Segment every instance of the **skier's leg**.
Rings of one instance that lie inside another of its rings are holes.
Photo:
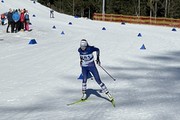
[[[103,91],[107,96],[110,101],[114,100],[113,99],[113,98],[110,93],[106,86],[101,80],[98,72],[96,67],[92,67],[91,70],[90,70],[94,77],[96,81],[100,86]]]
[[[100,86],[102,88],[103,92],[106,92],[104,93],[108,92],[108,90],[105,84],[101,81],[98,71],[96,67],[92,67],[91,66],[90,71],[93,75],[96,81]]]
[[[11,22],[11,33],[14,33],[15,23],[16,22]]]
[[[9,29],[10,23],[9,21],[6,29],[6,32],[9,33]]]
[[[83,95],[81,99],[83,100],[86,99],[86,92],[87,86],[86,82],[87,84],[88,71],[86,67],[82,67],[83,80],[82,81],[82,93]]]
[[[52,14],[52,18],[54,18],[54,11]]]
[[[29,31],[29,23],[27,23],[27,31]]]

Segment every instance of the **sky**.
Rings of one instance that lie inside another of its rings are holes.
[[[50,9],[38,3],[34,4],[31,0],[4,0],[4,3],[0,2],[0,13],[8,12],[9,8],[15,9],[19,8],[21,9],[25,8],[29,11],[32,31],[30,32],[6,33],[6,26],[0,25],[0,115],[0,120],[118,120],[180,120],[180,73],[180,46],[180,29],[175,27],[176,31],[172,31],[173,27],[153,26],[149,25],[129,24],[125,24],[90,20],[85,18],[77,18],[61,13],[54,12],[55,18],[50,18]],[[101,64],[117,81],[113,81],[99,66],[97,66],[101,79],[106,85],[115,100],[116,105],[115,109],[106,98],[106,96],[95,81],[90,79],[88,81],[88,91],[89,97],[87,101],[79,104],[68,106],[66,105],[80,99],[82,95],[81,90],[81,80],[77,79],[81,73],[81,69],[79,63],[79,55],[78,50],[81,39],[86,39],[90,45],[97,46],[100,50],[100,56]],[[32,39],[36,40],[37,44],[28,44]],[[146,49],[139,49],[144,45]],[[104,26],[107,30],[101,30]],[[68,25],[70,21],[73,25]],[[54,25],[57,29],[52,29]],[[140,32],[141,37],[137,37]]]

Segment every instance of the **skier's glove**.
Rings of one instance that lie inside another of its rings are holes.
[[[99,56],[97,56],[96,64],[97,63],[99,65],[101,65],[100,58],[99,60]]]

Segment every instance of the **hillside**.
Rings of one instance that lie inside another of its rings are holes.
[[[55,18],[49,18],[50,9],[38,3],[34,4],[32,1],[16,0],[11,1],[4,0],[4,3],[0,2],[0,13],[7,12],[10,8],[14,9],[19,8],[25,8],[29,10],[32,32],[5,33],[6,26],[0,26],[0,99],[0,120],[115,120],[119,119],[124,120],[179,120],[180,102],[180,74],[179,76],[180,68],[179,60],[180,50],[179,46],[180,30],[174,31],[169,27],[163,27],[144,25],[126,24],[95,21],[83,18],[78,18],[55,12]],[[69,106],[66,105],[77,100],[81,97],[81,80],[76,80],[81,73],[81,69],[79,65],[79,54],[77,50],[81,39],[86,38],[90,44],[100,48],[101,53],[100,58],[102,66],[117,80],[113,81],[101,68],[97,66],[102,80],[106,85],[115,99],[117,107],[113,108],[110,102],[105,97],[104,93],[100,93],[100,88],[94,80],[88,80],[88,91],[90,96],[87,102]],[[37,44],[29,45],[30,39],[35,39]],[[147,49],[140,49],[143,43]],[[107,30],[101,30],[104,26]],[[68,25],[70,21],[73,25]],[[56,25],[56,29],[51,28]],[[141,37],[136,36],[141,33]],[[65,34],[62,35],[62,30]]]

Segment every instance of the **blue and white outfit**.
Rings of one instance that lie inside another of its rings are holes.
[[[103,82],[101,80],[97,69],[95,64],[94,59],[93,52],[96,52],[97,56],[97,60],[99,61],[100,50],[97,48],[93,46],[89,46],[87,43],[87,40],[84,46],[86,48],[82,48],[83,46],[82,44],[82,47],[80,42],[80,46],[81,46],[78,50],[78,51],[80,55],[80,62],[82,69],[83,78],[82,85],[82,92],[85,93],[87,86],[87,84],[86,86],[88,74],[90,71],[94,77],[96,81],[100,86],[102,88],[103,92],[107,93],[109,92],[107,88]]]

